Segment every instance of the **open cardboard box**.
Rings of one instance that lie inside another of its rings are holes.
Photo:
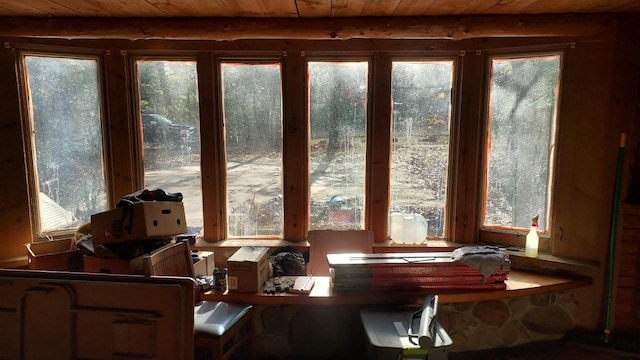
[[[60,270],[67,271],[72,270],[77,271],[81,271],[83,267],[82,262],[85,251],[75,247],[75,243],[74,239],[64,239],[60,240],[55,240],[40,242],[26,244],[29,265],[29,269],[34,270]]]

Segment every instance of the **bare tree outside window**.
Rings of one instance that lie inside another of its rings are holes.
[[[102,156],[101,107],[101,91],[97,59],[56,57],[27,55],[24,60],[35,151],[35,169],[38,188],[40,233],[61,230],[68,230],[90,221],[91,214],[107,210],[107,198]]]
[[[308,64],[311,139],[310,160],[310,229],[334,229],[339,230],[363,228],[365,179],[366,110],[368,62],[312,62]]]
[[[253,64],[226,62],[221,64],[223,106],[226,137],[228,237],[282,237],[283,217],[282,162],[282,87],[280,63],[265,63]]]
[[[419,216],[427,220],[427,236],[440,238],[444,237],[446,196],[449,161],[449,150],[451,115],[451,92],[453,81],[453,61],[448,60],[440,61],[394,61],[392,65],[392,147],[391,186],[391,212],[408,216]],[[391,239],[400,242],[411,242],[411,239]]]
[[[201,232],[203,224],[203,213],[200,162],[200,130],[196,61],[141,60],[136,62],[137,67],[140,116],[143,134],[144,176],[145,188],[152,189],[158,188],[171,193],[182,193],[188,232],[192,234]]]
[[[526,57],[505,57],[492,59],[489,107],[488,142],[487,152],[485,207],[483,226],[524,229],[529,228],[532,216],[539,215],[539,229],[543,231],[548,228],[548,220],[552,161],[554,156],[556,114],[558,94],[561,56],[557,55]]]

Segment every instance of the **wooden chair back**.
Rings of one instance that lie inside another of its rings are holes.
[[[184,241],[161,248],[144,257],[144,265],[146,273],[150,275],[159,275],[182,276],[194,278],[195,277],[190,247],[188,243]]]

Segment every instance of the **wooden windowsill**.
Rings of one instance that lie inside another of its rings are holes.
[[[14,257],[8,258],[0,258],[0,268],[24,268],[28,266],[28,259],[27,254],[23,256]]]
[[[201,295],[201,299],[207,301],[219,301],[275,305],[317,305],[332,306],[359,305],[422,304],[428,292],[389,292],[379,293],[367,292],[337,293],[332,290],[329,276],[315,276],[315,285],[309,295],[303,295],[284,293],[270,294],[260,293],[207,291]],[[474,302],[519,297],[572,289],[589,286],[592,284],[592,279],[586,276],[574,275],[549,275],[519,270],[511,270],[509,278],[506,282],[507,290],[457,291],[446,291],[438,292],[440,303]]]
[[[532,271],[538,273],[567,273],[591,277],[597,276],[600,266],[598,262],[592,261],[577,260],[559,257],[544,253],[535,258],[529,258],[524,255],[524,248],[520,251],[512,250],[507,251],[512,263],[512,269],[518,269]],[[290,246],[305,253],[309,247],[308,241],[298,242],[291,242],[283,240],[262,240],[234,239],[211,243],[200,241],[195,244],[194,249],[214,252],[215,256],[216,266],[222,267],[226,266],[226,259],[242,246],[261,246],[268,247],[273,250],[287,246]],[[462,246],[472,246],[481,244],[465,244],[436,240],[431,240],[424,244],[417,245],[401,244],[394,244],[388,241],[374,244],[372,249],[374,253],[402,252],[436,252],[449,251]]]

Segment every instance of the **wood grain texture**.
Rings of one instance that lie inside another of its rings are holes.
[[[500,14],[528,14],[629,12],[640,10],[640,2],[633,0],[563,0],[512,0],[508,1],[488,0],[332,0],[92,0],[26,0],[24,1],[6,1],[0,4],[0,16],[21,16],[50,17],[69,16],[92,17],[124,17],[128,18],[145,17],[175,18],[192,17],[248,17],[263,18],[268,17],[283,18],[385,16],[422,16]]]
[[[5,18],[0,21],[0,33],[6,36],[28,36],[50,38],[85,39],[98,39],[119,38],[132,40],[153,39],[226,40],[253,39],[303,39],[307,40],[330,39],[342,40],[351,39],[447,39],[458,40],[491,37],[539,37],[562,36],[601,36],[613,39],[615,26],[614,19],[605,15],[558,15],[541,17],[533,16],[439,17],[385,17],[321,19],[254,19],[246,18],[188,19],[184,18],[168,20],[156,19],[109,19],[67,18],[63,19]]]
[[[372,305],[395,304],[417,304],[423,302],[425,293],[419,292],[386,292],[377,296],[372,292],[337,293],[333,291],[330,276],[314,276],[315,284],[310,294],[306,295],[283,293],[272,294],[240,292],[219,292],[211,291],[201,294],[201,299],[207,301],[223,301],[258,304],[301,305]],[[587,277],[572,277],[544,275],[516,270],[512,270],[506,283],[508,289],[495,291],[447,291],[439,292],[439,303],[449,303],[468,302],[492,300],[526,296],[591,286],[591,279]]]

